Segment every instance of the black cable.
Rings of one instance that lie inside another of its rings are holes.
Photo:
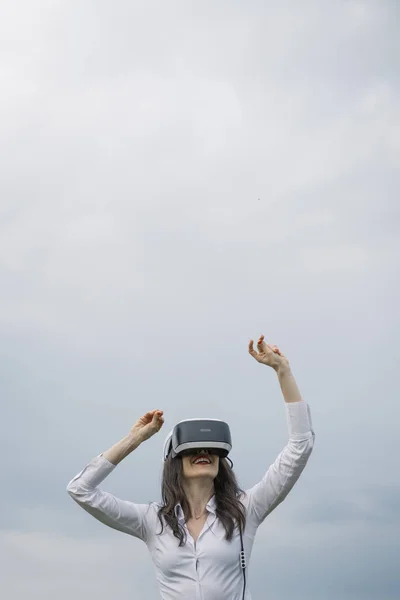
[[[246,563],[244,549],[242,533],[241,528],[239,528],[241,545],[240,560],[240,564],[243,574],[243,581],[244,579],[243,588],[243,597],[242,595],[243,600],[245,600],[246,580]]]

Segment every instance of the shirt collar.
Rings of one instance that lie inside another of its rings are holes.
[[[216,500],[215,495],[213,495],[208,502],[206,506],[206,510],[211,513],[215,515],[216,509]],[[184,520],[184,515],[182,507],[180,503],[178,503],[177,505],[176,503],[174,510],[175,514],[179,521],[180,520]]]

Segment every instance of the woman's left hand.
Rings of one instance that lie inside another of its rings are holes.
[[[271,367],[277,371],[283,367],[289,368],[289,361],[281,352],[277,346],[268,344],[264,340],[264,335],[261,335],[257,343],[257,351],[253,348],[254,341],[250,340],[248,349],[251,356],[253,356],[258,362]]]

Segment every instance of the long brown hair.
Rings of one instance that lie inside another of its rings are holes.
[[[163,517],[165,522],[172,530],[174,535],[179,541],[179,547],[186,542],[186,534],[175,513],[175,507],[179,502],[187,518],[189,514],[189,505],[182,484],[183,470],[181,458],[168,456],[164,464],[162,480],[162,505],[157,514],[161,524],[161,535],[164,527]],[[219,460],[219,470],[214,482],[216,506],[216,515],[224,526],[226,533],[225,537],[229,542],[232,538],[234,530],[237,525],[243,533],[245,526],[245,510],[240,498],[243,491],[239,488],[235,474],[224,458]]]

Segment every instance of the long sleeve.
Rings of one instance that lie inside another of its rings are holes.
[[[146,541],[148,534],[146,517],[150,505],[137,504],[119,499],[111,494],[102,490],[98,487],[107,476],[114,470],[115,466],[101,455],[92,459],[84,469],[70,481],[67,487],[68,494],[83,508],[95,518],[107,526]]]
[[[288,443],[269,468],[260,482],[246,492],[248,505],[247,510],[248,516],[257,527],[286,497],[300,476],[313,449],[315,435],[312,426],[310,410],[306,402],[300,401],[286,404],[289,438]]]

